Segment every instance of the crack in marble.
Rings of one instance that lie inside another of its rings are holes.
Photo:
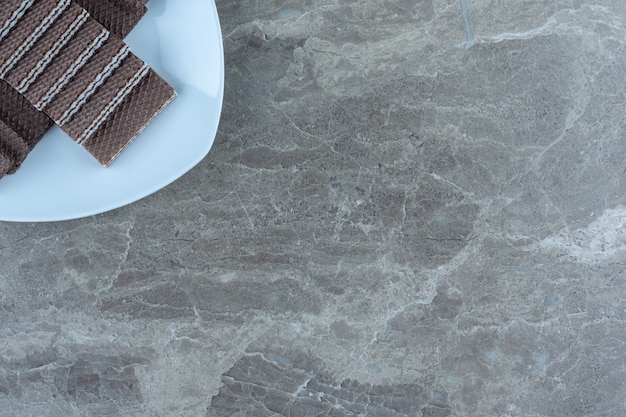
[[[469,17],[468,7],[467,0],[460,0],[461,8],[461,14],[467,38],[464,44],[463,49],[467,50],[473,46],[475,41],[473,32]]]

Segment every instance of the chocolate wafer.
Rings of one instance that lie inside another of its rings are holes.
[[[14,172],[17,168],[17,161],[21,160],[25,157],[29,150],[28,146],[24,139],[17,134],[10,126],[3,122],[0,122],[0,141],[4,153],[14,161],[14,166],[9,169],[9,172]]]
[[[133,89],[131,93],[120,103],[118,108],[109,116],[95,132],[81,144],[102,163],[106,165],[121,153],[130,143],[175,96],[170,86],[160,77],[154,71],[150,70],[146,74]]]
[[[39,141],[44,134],[52,126],[53,121],[43,113],[38,111],[20,94],[4,80],[0,80],[0,122],[5,125],[8,129],[0,129],[0,149],[2,149],[7,153],[12,155],[13,165],[6,170],[0,171],[0,177],[5,174],[14,172],[18,169],[28,153]]]
[[[13,149],[16,145],[10,145],[15,139],[13,135],[0,135],[0,150],[4,149],[2,160],[3,169],[0,170],[0,178],[5,174],[15,172],[19,167],[29,152],[40,140],[54,122],[44,113],[36,109],[27,100],[5,81],[0,78],[0,120],[12,128],[22,139],[28,147],[26,154],[19,152],[17,156]],[[78,4],[82,6],[97,20],[119,38],[125,37],[145,13],[145,2],[141,0],[76,0]],[[4,4],[0,11],[0,21],[5,22],[11,17],[23,16],[32,2],[20,2],[18,9],[13,9],[11,4]],[[56,46],[62,49],[64,45],[62,40]],[[70,40],[72,33],[67,33],[66,38]],[[42,75],[38,73],[35,77]]]
[[[139,9],[144,8],[148,0],[116,0],[119,2],[123,3],[129,7],[132,7],[136,9]]]
[[[18,135],[22,137],[29,147],[35,146],[39,139],[53,124],[52,120],[41,112],[33,111],[33,107],[31,103],[11,86],[3,80],[0,80],[0,119],[10,126]]]
[[[85,17],[82,8],[68,0],[50,0],[46,3],[33,3],[20,18],[0,23],[11,29],[5,33],[0,33],[0,58],[5,62],[0,68],[0,74],[39,110],[43,111],[49,116],[75,141],[86,148],[101,163],[106,166],[132,141],[153,117],[175,97],[175,92],[152,69],[131,53],[126,45],[90,16]],[[64,39],[63,34],[80,25],[75,35],[59,53],[51,58],[48,53],[51,44]],[[39,79],[31,76],[42,66],[46,68],[46,76]],[[16,9],[28,1],[10,0],[7,2]],[[121,104],[133,101],[142,105],[131,109]],[[131,113],[131,117],[121,117],[118,113],[123,110]],[[107,135],[103,130],[114,131],[120,136]],[[126,121],[125,126],[119,126],[120,119]]]
[[[75,2],[89,12],[91,16],[112,33],[123,39],[136,25],[146,12],[145,1],[141,0],[75,0]]]
[[[1,142],[0,151],[0,175],[2,175],[13,172],[16,168],[16,159],[15,154],[18,147],[17,152],[19,152],[20,145],[24,145],[24,141],[7,125],[4,122],[0,121],[0,138]],[[18,143],[16,148],[15,144],[16,135]]]
[[[13,167],[14,167],[15,163],[14,159],[9,156],[1,147],[0,149],[0,176],[1,176],[10,172]]]

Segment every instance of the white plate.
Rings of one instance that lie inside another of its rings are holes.
[[[108,168],[104,168],[85,150],[76,144],[55,126],[44,137],[27,158],[17,173],[3,177],[0,181],[0,221],[53,221],[73,219],[100,213],[117,208],[138,200],[173,182],[201,161],[210,150],[217,130],[222,106],[224,77],[223,45],[217,11],[213,0],[151,0],[148,4],[148,12],[126,40],[134,53],[146,62],[178,92],[177,97]]]

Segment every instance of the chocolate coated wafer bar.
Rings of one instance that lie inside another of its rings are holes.
[[[28,153],[39,141],[44,134],[52,126],[53,121],[43,113],[38,111],[20,94],[4,80],[0,80],[0,122],[7,128],[0,128],[0,149],[6,154],[11,155],[12,164],[0,170],[0,178],[4,174],[16,172]]]
[[[11,170],[15,163],[15,161],[7,152],[0,148],[0,172],[8,172]]]
[[[145,1],[141,0],[75,0],[75,2],[89,12],[92,17],[114,34],[123,39],[136,25],[146,12]]]
[[[29,148],[25,140],[20,136],[8,125],[4,122],[0,120],[0,134],[3,153],[13,161],[13,166],[10,170],[16,169],[17,161],[24,159],[29,151]]]
[[[4,80],[0,80],[0,120],[10,126],[14,132],[18,134],[23,139],[27,146],[32,148],[39,140],[42,135],[50,128],[53,123],[46,115],[41,112],[35,111],[31,103]]]
[[[130,7],[133,7],[139,9],[143,7],[144,7],[148,0],[117,0],[120,2],[125,4]]]
[[[13,148],[22,146],[14,144],[15,138],[12,134],[0,134],[0,149],[5,153],[3,159],[4,163],[0,164],[0,178],[5,174],[13,173],[18,169],[28,153],[36,145],[53,123],[49,117],[35,108],[20,94],[4,80],[0,80],[0,120],[12,128],[22,139],[28,148],[26,153],[16,153]],[[130,0],[133,4],[128,4],[128,0],[75,0],[81,5],[97,20],[118,37],[125,37],[144,15],[146,11],[143,0],[138,0],[140,4],[136,4],[134,0]],[[3,6],[0,12],[0,17],[6,17],[11,8]]]

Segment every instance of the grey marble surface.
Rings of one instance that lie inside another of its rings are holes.
[[[169,187],[132,205],[90,218],[50,224],[0,224],[0,416],[381,416],[624,417],[626,409],[626,3],[610,0],[356,0],[218,0],[225,45],[226,81],[223,117],[214,147],[205,161]]]

